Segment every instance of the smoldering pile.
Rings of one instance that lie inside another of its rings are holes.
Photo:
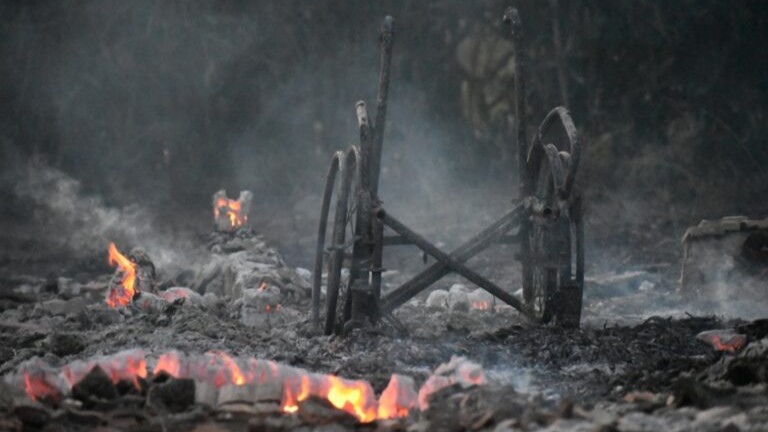
[[[455,357],[435,370],[417,392],[413,378],[395,374],[377,399],[369,382],[309,372],[305,370],[255,358],[234,358],[221,351],[192,355],[171,351],[158,356],[150,373],[147,358],[142,350],[135,349],[93,359],[74,361],[57,370],[39,359],[27,361],[18,373],[5,376],[5,393],[15,418],[28,427],[40,426],[54,420],[74,426],[116,425],[137,427],[190,421],[189,414],[198,422],[224,420],[235,414],[248,419],[249,424],[263,422],[290,428],[303,423],[313,425],[332,423],[351,426],[377,421],[382,422],[407,418],[420,410],[428,410],[432,395],[448,387],[467,389],[486,383],[482,367],[463,358]],[[22,388],[26,394],[26,400],[19,393]],[[173,417],[182,412],[187,416]]]

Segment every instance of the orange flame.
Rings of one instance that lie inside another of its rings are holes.
[[[330,388],[327,395],[327,400],[335,407],[345,411],[355,416],[363,423],[370,422],[376,419],[377,415],[377,411],[374,402],[375,402],[370,385],[366,382],[362,381],[346,381],[334,376],[327,376],[330,383]]]
[[[111,289],[108,294],[106,301],[111,308],[115,308],[119,306],[125,306],[132,300],[135,294],[136,268],[134,263],[129,259],[120,253],[114,243],[110,243],[109,248],[109,266],[118,266],[123,273],[123,279],[121,283],[122,289]]]
[[[209,381],[218,388],[230,384],[239,386],[248,384],[261,385],[273,380],[282,385],[281,411],[287,413],[299,412],[301,403],[312,396],[324,399],[336,408],[345,411],[364,424],[379,419],[388,419],[407,416],[418,400],[411,378],[394,375],[378,402],[368,381],[343,379],[335,376],[315,374],[303,370],[251,358],[247,362],[246,374],[233,358],[221,351],[213,351],[198,357],[189,357],[177,351],[169,351],[159,357],[154,368],[155,374],[163,371],[177,378],[190,378]],[[62,368],[59,376],[65,379],[70,388],[84,377],[94,366],[99,366],[116,382],[122,380],[132,380],[138,386],[138,378],[145,378],[147,374],[146,361],[142,350],[130,350],[110,356],[88,361],[75,361]],[[24,370],[24,387],[30,398],[36,400],[47,397],[60,398],[62,393],[51,376],[46,375],[44,370],[36,370],[31,374]],[[470,370],[459,370],[455,379],[472,382],[482,381],[482,376],[478,376]]]
[[[294,413],[298,411],[299,407],[299,403],[305,400],[310,396],[311,386],[309,375],[305,374],[301,374],[298,393],[295,397],[293,395],[295,391],[292,387],[291,382],[296,380],[288,380],[284,385],[283,400],[281,404],[281,411],[288,413]]]
[[[65,380],[70,388],[79,381],[81,380],[97,366],[101,368],[111,379],[114,384],[122,380],[132,381],[136,388],[140,388],[138,378],[146,378],[147,374],[146,360],[143,351],[139,350],[128,350],[109,356],[103,357],[97,360],[81,361],[76,361],[64,366],[60,374]]]
[[[177,352],[173,351],[162,354],[158,359],[158,361],[153,371],[153,374],[156,375],[162,371],[176,378],[180,377],[181,373],[181,361]]]
[[[485,311],[490,309],[491,305],[489,301],[476,300],[471,302],[471,308],[477,310]]]
[[[212,360],[212,365],[218,358],[224,365],[225,369],[217,374],[215,381],[216,388],[220,388],[228,381],[238,386],[244,385],[246,382],[245,377],[240,368],[234,360],[230,356],[223,352],[219,351],[214,351],[210,353],[215,357]],[[229,379],[223,374],[226,372]]]
[[[408,416],[410,409],[414,407],[417,399],[413,386],[404,385],[398,375],[393,374],[388,385],[379,398],[378,419],[389,419]]]
[[[247,216],[240,213],[241,211],[241,203],[237,200],[233,200],[223,197],[219,197],[214,208],[214,218],[218,221],[222,210],[225,212],[230,221],[230,228],[238,228],[243,226],[247,221]]]

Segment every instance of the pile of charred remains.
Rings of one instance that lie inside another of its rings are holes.
[[[186,430],[201,426],[264,430],[328,427],[337,430],[535,430],[765,430],[768,420],[768,321],[724,323],[714,318],[665,319],[652,317],[637,327],[579,328],[584,287],[584,236],[580,192],[575,186],[580,159],[580,138],[567,110],[557,106],[542,120],[529,146],[526,130],[525,67],[522,26],[517,10],[509,8],[504,15],[514,47],[516,114],[512,120],[520,183],[515,206],[497,221],[449,254],[385,211],[378,190],[395,22],[387,16],[381,27],[379,93],[374,120],[362,101],[356,107],[361,144],[333,156],[322,199],[314,271],[289,268],[250,226],[253,195],[244,190],[235,201],[219,190],[212,198],[214,230],[206,246],[208,261],[195,272],[161,280],[149,253],[137,248],[124,255],[113,242],[108,249],[109,263],[118,268],[109,280],[83,285],[59,280],[57,298],[15,309],[5,308],[0,327],[31,333],[21,354],[4,355],[0,388],[0,430],[110,428],[133,430]],[[722,274],[740,270],[750,290],[765,276],[768,222],[729,218],[703,224],[686,232],[682,292],[699,297],[723,294]],[[498,357],[512,349],[525,370],[540,369],[557,392],[582,396],[578,404],[566,398],[533,399],[506,382],[497,384],[478,363],[456,356],[417,379],[396,372],[384,383],[379,376],[363,379],[376,361],[385,361],[397,351],[415,357],[420,345],[438,352],[446,342],[459,352],[472,353],[481,345]],[[420,312],[426,316],[448,297],[459,298],[483,312],[497,299],[520,313],[515,325],[467,330],[442,341],[427,337],[403,345],[402,333],[418,319],[393,313],[451,272],[480,287],[472,293],[458,283],[449,290],[433,290]],[[43,316],[52,327],[105,328],[99,338],[119,332],[162,332],[167,328],[173,343],[196,348],[187,352],[154,345],[105,355],[100,348],[90,349],[72,333],[44,335],[21,322]],[[522,291],[518,297],[465,265],[468,260],[495,243],[518,244]],[[437,262],[387,293],[382,290],[384,247],[414,245]],[[241,352],[257,346],[279,351],[283,362],[227,353],[222,344]],[[353,378],[340,378],[341,366],[329,367],[328,357],[368,359],[345,369]],[[107,290],[98,303],[86,301]]]

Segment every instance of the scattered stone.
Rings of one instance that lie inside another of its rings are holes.
[[[481,366],[462,357],[458,356],[452,356],[449,362],[442,364],[436,368],[432,375],[429,376],[419,391],[418,396],[419,406],[421,410],[426,410],[429,406],[429,399],[432,394],[444,388],[455,385],[465,388],[470,386],[484,384],[485,382],[485,374]]]
[[[102,401],[110,401],[116,399],[118,394],[114,385],[111,379],[102,368],[97,365],[81,380],[74,385],[71,392],[73,398],[82,402],[84,407],[88,408],[92,408]]]
[[[310,281],[312,277],[312,272],[309,270],[304,268],[298,267],[295,270],[298,275],[307,281]]]
[[[78,282],[68,278],[62,277],[57,278],[57,284],[58,288],[57,290],[59,295],[65,298],[72,298],[80,296],[82,291],[82,285]]]
[[[183,287],[171,287],[159,293],[159,296],[167,302],[171,302],[183,298],[185,306],[199,306],[203,305],[203,296],[194,291],[189,288]]]
[[[444,308],[448,307],[448,299],[449,295],[448,291],[438,289],[431,292],[428,297],[425,304],[429,307]]]
[[[28,428],[34,430],[38,430],[47,424],[48,424],[51,418],[51,412],[40,404],[28,404],[16,405],[13,409],[13,414]]]
[[[173,412],[183,412],[190,406],[195,403],[196,397],[196,386],[194,380],[185,378],[179,379],[171,377],[164,382],[155,384],[151,386],[147,395],[147,403],[151,406]]]
[[[76,354],[84,350],[85,346],[84,340],[82,336],[74,333],[52,333],[48,338],[47,342],[48,350],[59,357],[64,357]]]
[[[459,311],[468,311],[470,308],[469,293],[469,289],[465,286],[461,284],[455,284],[450,287],[447,302],[450,310]]]
[[[69,300],[55,299],[44,301],[41,305],[42,309],[52,315],[75,315],[83,311],[88,306],[88,302],[82,297],[77,297]]]

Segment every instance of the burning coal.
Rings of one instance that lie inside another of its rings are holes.
[[[225,390],[234,388],[253,389],[277,387],[281,412],[288,414],[300,412],[303,401],[313,397],[326,400],[330,405],[351,415],[364,423],[382,419],[405,417],[416,407],[426,408],[426,401],[431,394],[449,385],[458,384],[465,386],[483,384],[484,376],[480,366],[457,357],[438,368],[417,393],[413,379],[402,375],[393,375],[378,400],[368,381],[346,379],[332,375],[319,374],[266,360],[234,358],[221,351],[208,352],[202,355],[189,355],[176,351],[166,352],[158,358],[150,375],[145,355],[142,350],[134,349],[87,361],[75,361],[57,371],[39,361],[31,361],[22,367],[18,382],[31,400],[58,403],[84,378],[97,367],[116,384],[122,381],[132,383],[139,390],[141,382],[164,373],[178,379],[192,379],[201,389],[211,388],[216,390],[214,400],[198,400],[197,403],[220,403]],[[205,392],[196,390],[197,395]]]
[[[231,232],[246,227],[252,203],[252,193],[248,191],[241,191],[237,200],[233,200],[228,198],[225,190],[219,190],[213,197],[214,224],[218,231],[227,232]]]

